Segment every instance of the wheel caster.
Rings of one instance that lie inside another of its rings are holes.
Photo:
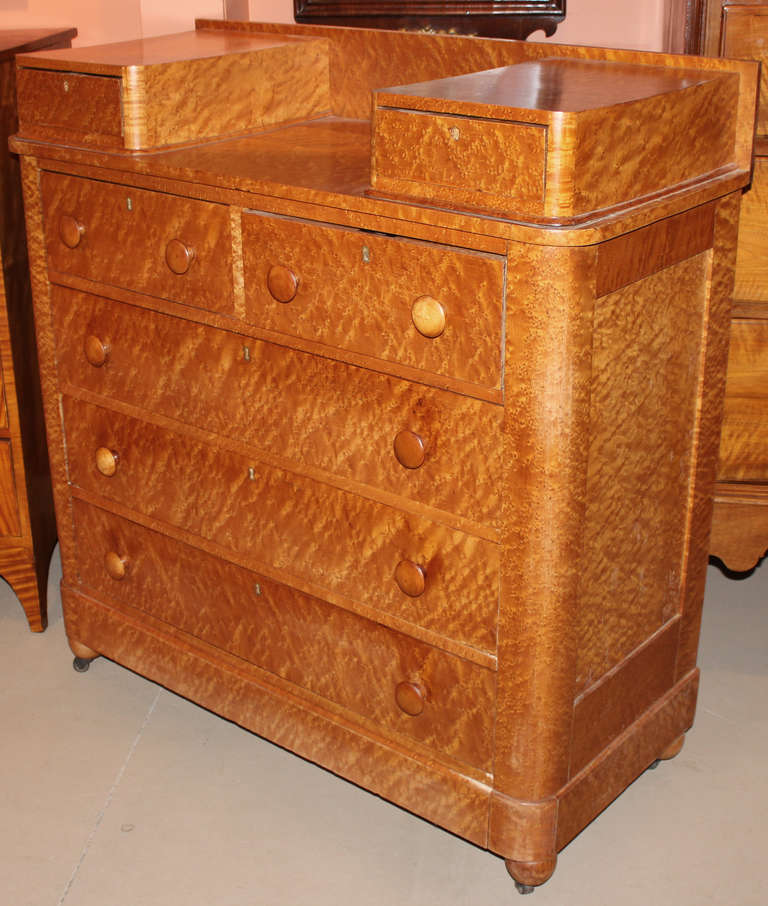
[[[517,881],[514,881],[515,888],[519,894],[523,895],[532,894],[536,890],[535,886],[527,885]]]
[[[660,764],[661,763],[661,759],[656,759],[650,764],[646,770],[656,770]]]
[[[89,669],[91,661],[90,659],[82,658],[75,656],[73,662],[73,667],[76,672],[81,673],[87,672]]]

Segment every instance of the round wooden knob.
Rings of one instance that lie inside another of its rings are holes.
[[[403,560],[397,566],[395,572],[395,581],[402,592],[411,597],[417,597],[424,593],[426,582],[426,572],[423,567],[409,560]]]
[[[119,581],[125,578],[127,572],[128,562],[127,558],[118,554],[114,551],[109,551],[105,557],[105,568],[109,576],[114,580]]]
[[[279,265],[275,265],[270,268],[267,277],[267,285],[270,293],[275,300],[284,303],[290,302],[295,296],[297,292],[299,284],[299,279],[289,268]]]
[[[446,314],[443,305],[437,300],[429,296],[421,296],[413,303],[411,312],[414,325],[423,336],[430,338],[436,338],[442,334],[446,325]]]
[[[179,239],[172,239],[168,244],[166,248],[165,257],[166,262],[171,271],[178,275],[182,275],[187,272],[193,261],[195,256],[194,249],[188,246]]]
[[[118,453],[105,447],[98,447],[95,456],[96,468],[101,474],[107,477],[111,477],[116,473],[118,462]]]
[[[68,247],[72,249],[76,248],[79,244],[85,232],[85,226],[71,215],[61,215],[59,222],[59,235],[63,243]]]
[[[109,344],[103,341],[97,335],[88,335],[84,344],[84,352],[87,360],[93,367],[101,367],[106,363],[109,356],[110,348]]]
[[[427,691],[425,687],[418,683],[405,681],[397,684],[395,691],[395,697],[397,705],[402,711],[411,716],[417,716],[423,712],[427,696]]]
[[[418,469],[423,463],[425,458],[426,448],[424,441],[419,435],[412,431],[406,429],[399,432],[394,439],[394,449],[395,455],[399,463],[406,468],[411,469]]]

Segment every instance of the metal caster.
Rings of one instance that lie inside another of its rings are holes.
[[[646,770],[656,770],[660,764],[662,759],[656,759],[650,764]]]
[[[515,887],[518,893],[522,895],[532,894],[536,890],[535,886],[529,885],[524,884],[514,880]]]
[[[88,659],[82,658],[75,656],[73,662],[73,667],[76,672],[81,673],[87,672],[89,669],[91,661]]]

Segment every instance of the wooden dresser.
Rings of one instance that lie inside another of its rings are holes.
[[[757,67],[751,63],[407,33],[203,21],[194,32],[163,39],[26,56],[19,61],[20,137],[34,296],[61,547],[65,622],[78,669],[102,654],[502,857],[523,891],[547,880],[561,849],[654,760],[675,755],[693,719],[698,681],[696,657],[723,391],[740,190],[749,178]]]
[[[744,195],[738,243],[734,303],[725,409],[715,500],[711,553],[734,571],[749,571],[768,551],[768,70],[768,3],[758,2],[724,3],[718,0],[703,3],[703,20],[697,30],[699,45],[705,53],[759,61],[761,65],[753,179],[749,191]]]
[[[69,48],[77,29],[20,29],[0,31],[0,575],[12,588],[24,608],[31,630],[44,631],[47,621],[47,580],[50,557],[57,540],[38,373],[22,202],[19,160],[8,149],[9,137],[17,131],[15,53],[49,48]]]

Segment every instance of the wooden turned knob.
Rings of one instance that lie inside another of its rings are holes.
[[[419,683],[403,681],[396,686],[395,693],[395,698],[398,706],[402,711],[411,716],[417,716],[423,712],[427,696],[427,690]]]
[[[105,568],[109,576],[114,580],[119,581],[125,578],[128,565],[128,559],[113,551],[109,551],[106,555],[104,560]]]
[[[403,560],[397,566],[395,572],[395,581],[402,592],[411,597],[417,597],[424,593],[426,581],[426,572],[423,567],[409,560]]]
[[[62,242],[68,247],[72,249],[76,248],[79,244],[85,232],[85,226],[71,215],[61,215],[59,222],[59,235]]]
[[[394,453],[399,463],[406,468],[411,469],[417,469],[423,464],[425,457],[426,447],[422,438],[414,432],[406,429],[399,432],[394,439]]]
[[[188,246],[179,239],[172,239],[168,244],[166,248],[165,257],[166,262],[170,270],[176,274],[181,275],[187,272],[193,261],[195,256],[194,249]]]
[[[95,456],[96,468],[101,474],[107,477],[111,477],[116,473],[118,462],[118,453],[105,447],[98,447]]]
[[[423,336],[430,338],[436,338],[442,334],[446,325],[446,318],[445,309],[439,301],[429,296],[421,296],[413,303],[411,312],[414,325]]]
[[[295,296],[297,292],[299,284],[299,278],[287,267],[278,265],[270,267],[267,277],[267,285],[270,293],[275,300],[284,303],[290,302]]]
[[[105,364],[109,356],[110,346],[95,335],[88,335],[84,344],[84,352],[87,360],[93,367],[100,367]]]

